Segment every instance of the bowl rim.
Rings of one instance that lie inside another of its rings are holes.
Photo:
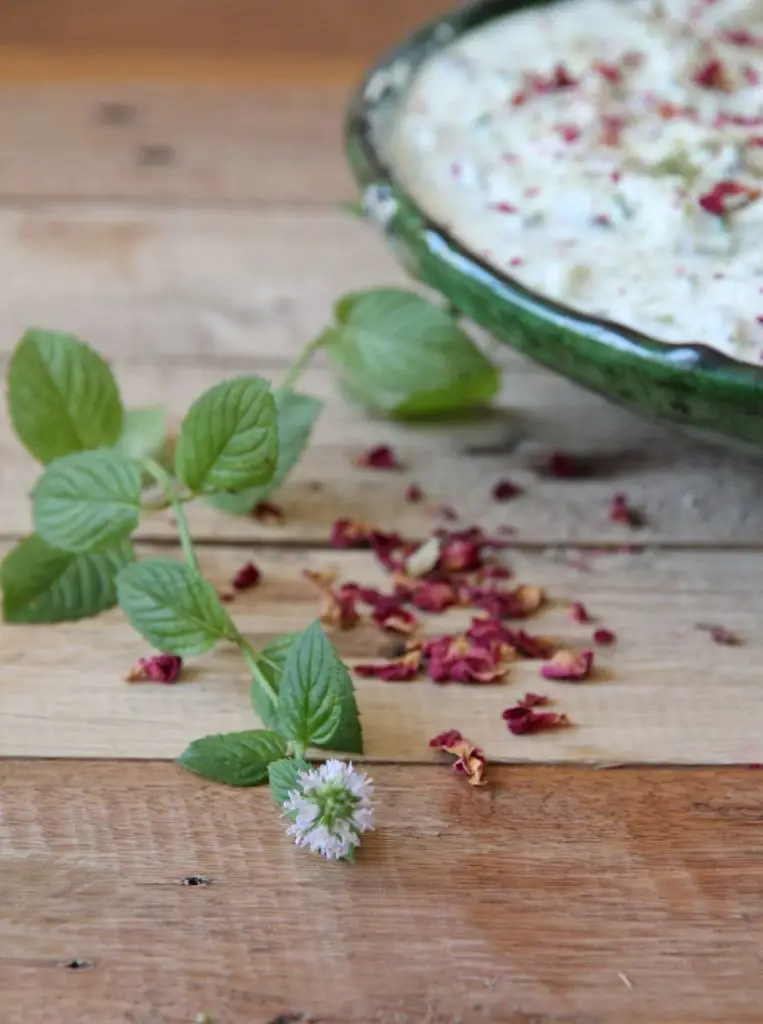
[[[496,18],[527,6],[546,3],[550,0],[472,0],[450,12],[432,19],[381,55],[368,70],[351,95],[346,114],[344,132],[349,161],[363,195],[365,212],[393,237],[400,210],[414,216],[431,252],[447,259],[494,291],[504,300],[561,327],[570,328],[609,349],[637,356],[677,373],[707,378],[749,391],[763,386],[763,366],[747,363],[701,342],[669,343],[615,322],[576,310],[526,287],[509,274],[491,265],[457,239],[444,225],[428,215],[407,191],[382,153],[374,123],[381,113],[387,118],[394,114],[407,92],[407,88],[421,64],[464,34]],[[375,208],[387,201],[394,204],[394,212],[380,214]]]

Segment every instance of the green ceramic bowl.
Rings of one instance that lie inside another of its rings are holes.
[[[406,87],[421,62],[465,32],[537,0],[478,0],[425,26],[383,57],[369,73],[352,98],[346,121],[346,150],[369,218],[381,227],[388,242],[410,274],[443,294],[456,308],[487,329],[497,339],[511,345],[539,363],[632,410],[676,424],[704,438],[758,453],[763,449],[763,368],[741,363],[701,344],[669,345],[612,322],[577,313],[526,288],[481,260],[425,214],[402,188],[394,168],[385,160],[383,141],[405,95]]]

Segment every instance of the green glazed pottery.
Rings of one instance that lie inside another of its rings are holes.
[[[346,120],[346,146],[350,164],[359,185],[365,214],[383,230],[386,240],[410,274],[441,293],[456,308],[487,329],[497,339],[516,348],[539,363],[636,412],[676,424],[701,437],[755,452],[763,451],[763,368],[746,364],[689,340],[685,346],[662,343],[625,327],[576,312],[531,291],[481,260],[425,214],[404,191],[384,153],[384,137],[400,108],[408,83],[423,60],[467,31],[528,4],[528,0],[477,0],[414,33],[373,67],[352,98]]]

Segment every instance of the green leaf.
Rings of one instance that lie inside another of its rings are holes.
[[[340,724],[342,712],[342,698],[339,682],[339,676],[344,667],[319,623],[315,622],[298,637],[289,649],[279,692],[278,711],[279,727],[286,736],[305,747],[312,745],[329,746]]]
[[[161,651],[188,657],[198,655],[212,648],[218,640],[236,641],[239,635],[237,629],[220,602],[213,586],[199,575],[189,565],[170,559],[158,558],[135,563],[122,571],[117,578],[118,601],[136,630],[153,646]]]
[[[349,397],[374,412],[400,418],[413,418],[449,414],[485,404],[496,394],[500,385],[499,371],[445,311],[417,294],[401,289],[387,288],[346,295],[336,306],[335,312],[339,325],[326,332],[327,349],[340,368],[340,383]]]
[[[158,455],[164,447],[167,437],[167,422],[164,407],[150,407],[129,409],[125,411],[122,433],[116,447],[124,455],[139,460],[144,457]]]
[[[268,483],[273,477],[277,465],[279,447],[276,406],[267,382],[258,377],[239,377],[219,384],[204,393],[190,408],[182,425],[175,452],[176,475],[196,494],[208,494],[224,491],[238,492]]]
[[[49,465],[32,490],[34,528],[46,542],[61,550],[81,553],[97,550],[134,531],[140,522],[141,478],[138,463],[113,449],[101,449],[96,451],[79,452],[64,456]]]
[[[246,731],[206,736],[191,743],[177,760],[183,768],[207,779],[235,786],[257,786],[267,781],[269,765],[284,757],[286,750],[286,743],[282,736],[274,732],[263,730]]]
[[[278,389],[274,394],[277,411],[277,424],[279,443],[278,461],[274,475],[268,484],[235,494],[219,493],[209,498],[209,503],[222,511],[236,515],[248,515],[257,503],[263,501],[282,484],[299,461],[309,441],[313,427],[324,405],[321,400],[286,389]]]
[[[117,385],[108,365],[90,346],[71,335],[34,329],[27,332],[16,347],[11,358],[7,382],[7,401],[14,429],[21,442],[33,457],[46,464],[66,454],[115,445],[122,433],[123,409]]]
[[[271,792],[277,804],[281,807],[292,792],[299,789],[298,777],[301,772],[310,770],[310,765],[302,759],[280,759],[270,763],[268,767],[268,773]]]
[[[0,584],[3,590],[3,617],[6,622],[21,623],[51,623],[74,620],[92,616],[116,604],[116,577],[119,571],[135,559],[131,541],[124,539],[94,554],[80,555],[54,550],[38,535],[34,534],[20,541],[7,555],[0,566]]]
[[[289,650],[301,634],[296,632],[281,635],[261,648],[257,655],[257,665],[274,692],[278,695]],[[268,694],[255,679],[251,685],[250,696],[256,714],[268,728],[277,729],[279,725],[277,706],[272,703]]]

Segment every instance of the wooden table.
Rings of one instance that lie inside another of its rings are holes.
[[[424,538],[434,526],[430,509],[404,502],[405,484],[417,479],[435,504],[453,503],[468,523],[518,528],[510,560],[523,580],[542,583],[555,601],[540,620],[543,631],[576,645],[591,634],[571,621],[564,601],[582,599],[619,640],[600,655],[596,681],[577,687],[546,684],[574,727],[522,739],[507,734],[499,711],[537,683],[537,663],[517,665],[504,688],[358,682],[369,760],[378,787],[380,824],[354,867],[325,865],[291,847],[264,791],[228,789],[191,778],[170,762],[192,737],[251,725],[245,674],[232,654],[199,659],[187,684],[173,688],[124,685],[125,670],[145,649],[117,611],[73,627],[5,627],[0,634],[0,1021],[4,1024],[188,1024],[207,1013],[213,1024],[308,1022],[651,1024],[761,1021],[762,776],[762,683],[763,475],[760,468],[704,450],[612,408],[509,353],[500,415],[488,423],[414,428],[371,422],[336,398],[329,369],[320,360],[306,375],[303,387],[329,400],[311,451],[280,496],[287,520],[277,527],[192,509],[204,571],[221,587],[248,557],[262,565],[266,582],[231,606],[236,619],[255,640],[308,624],[316,599],[301,570],[336,564],[347,578],[379,579],[370,555],[328,551],[330,524],[346,514]],[[130,404],[165,402],[176,420],[199,391],[222,376],[255,370],[277,381],[301,345],[326,323],[333,299],[349,288],[404,281],[378,237],[336,208],[353,190],[340,153],[340,120],[347,82],[375,48],[436,6],[424,0],[378,7],[342,0],[276,6],[229,1],[144,1],[106,9],[83,0],[26,0],[0,11],[1,68],[0,344],[5,355],[28,323],[77,331],[110,356]],[[28,490],[36,471],[1,420],[0,507],[4,549],[29,528]],[[429,755],[428,737],[455,726],[486,748],[492,764],[487,788],[474,790]],[[607,451],[602,473],[586,481],[541,480],[532,468],[538,450]],[[392,442],[410,468],[403,477],[359,471],[351,463],[365,445]],[[624,491],[649,517],[637,536],[606,518],[612,492]],[[140,530],[143,552],[173,551],[172,523],[158,515]],[[366,628],[336,640],[350,663],[379,651],[379,636]],[[744,638],[739,648],[714,646],[696,623],[721,622]],[[490,486],[507,475],[527,489],[511,506],[494,503]]]

